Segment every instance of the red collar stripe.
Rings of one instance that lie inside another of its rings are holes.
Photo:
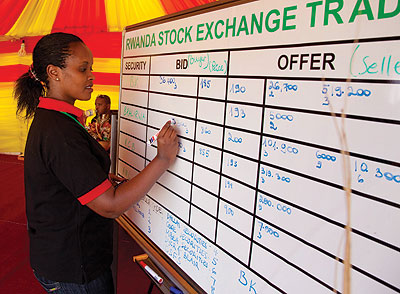
[[[76,117],[80,117],[83,116],[84,111],[66,102],[50,98],[48,98],[40,97],[40,101],[38,105],[39,108],[42,108],[50,110],[60,111],[69,113],[76,116]]]
[[[108,178],[104,182],[97,186],[87,193],[79,197],[78,199],[82,205],[85,205],[99,196],[109,189],[112,185]]]

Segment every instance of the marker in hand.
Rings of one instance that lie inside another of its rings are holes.
[[[161,130],[161,128],[157,133],[150,138],[147,143],[148,145],[152,145],[157,139]],[[174,118],[172,118],[169,120],[171,123],[171,125],[175,125],[176,123],[176,122]]]
[[[147,265],[143,261],[139,261],[139,264],[154,278],[157,282],[161,284],[163,283],[163,279],[159,276]]]

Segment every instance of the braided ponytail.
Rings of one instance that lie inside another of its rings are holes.
[[[46,91],[45,84],[32,74],[33,69],[30,67],[29,71],[18,78],[15,84],[14,91],[14,97],[17,101],[17,115],[21,115],[21,113],[25,110],[24,118],[31,118],[34,114],[36,110],[37,106],[39,102],[39,97],[44,96]]]

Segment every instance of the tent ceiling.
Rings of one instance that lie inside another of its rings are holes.
[[[0,34],[3,40],[12,39],[17,39],[29,36],[40,36],[57,31],[63,31],[78,34],[112,32],[121,32],[125,26],[131,25],[137,23],[204,4],[216,1],[214,0],[16,0],[3,0],[0,4],[0,19],[2,19],[2,24],[0,27]]]

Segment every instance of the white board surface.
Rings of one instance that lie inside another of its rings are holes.
[[[346,222],[351,219],[351,294],[400,293],[400,37],[400,3],[394,0],[344,1],[260,1],[247,2],[226,1],[209,9],[203,7],[190,15],[126,28],[123,43],[119,127],[118,174],[131,179],[156,156],[156,146],[149,146],[145,143],[169,118],[174,118],[179,136],[179,153],[176,161],[144,198],[125,214],[180,268],[207,293],[253,293],[343,293]],[[347,209],[344,187],[346,173],[351,186],[351,209]],[[341,150],[349,151],[347,169]],[[339,132],[346,134],[346,145],[339,139]]]

